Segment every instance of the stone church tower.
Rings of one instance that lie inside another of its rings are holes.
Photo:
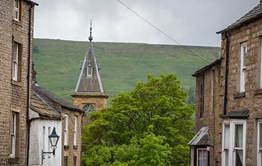
[[[98,111],[105,108],[107,104],[107,102],[108,96],[105,94],[100,74],[100,69],[95,56],[93,46],[92,39],[93,41],[92,32],[92,25],[91,23],[90,31],[90,35],[89,39],[90,43],[89,49],[84,59],[83,63],[81,67],[81,70],[76,87],[75,92],[72,96],[72,101],[73,105],[77,106],[83,109],[86,113],[87,114],[93,111]],[[88,122],[89,121],[84,119],[84,125],[88,124]]]

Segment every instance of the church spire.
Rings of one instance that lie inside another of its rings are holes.
[[[92,41],[93,41],[92,30],[93,29],[92,24],[92,20],[90,23],[90,31],[89,42],[91,43],[88,50],[83,62],[82,67],[81,65],[81,70],[78,81],[76,86],[75,93],[79,93],[84,94],[82,93],[89,95],[104,95],[104,91],[100,74],[99,69],[97,62],[96,57],[94,53]]]
[[[93,28],[92,27],[92,19],[90,22],[90,34],[89,38],[90,44],[93,40],[92,31]]]

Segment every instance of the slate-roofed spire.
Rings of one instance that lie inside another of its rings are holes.
[[[89,95],[103,95],[104,93],[104,91],[101,79],[97,62],[96,57],[94,53],[93,45],[92,40],[93,42],[92,29],[92,21],[90,24],[90,35],[89,37],[90,45],[81,67],[81,71],[80,74],[76,87],[75,92],[78,93],[83,93]]]

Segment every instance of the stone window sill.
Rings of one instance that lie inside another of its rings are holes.
[[[22,82],[20,81],[16,81],[12,80],[11,84],[17,86],[22,87]]]
[[[262,95],[262,89],[257,89],[256,91],[255,89],[254,95]]]
[[[79,146],[75,145],[74,144],[73,149],[78,149],[78,147]]]
[[[16,26],[21,26],[22,28],[22,23],[20,19],[19,21],[14,19],[13,20],[13,24],[18,25]]]
[[[238,99],[246,97],[245,96],[245,92],[238,92],[234,94],[234,99]]]
[[[18,164],[19,163],[19,159],[17,158],[11,158],[11,156],[8,160],[8,163],[11,164]]]

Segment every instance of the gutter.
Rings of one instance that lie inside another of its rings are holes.
[[[226,115],[227,114],[227,110],[228,94],[228,82],[229,66],[229,56],[230,52],[229,54],[230,48],[230,34],[229,32],[225,32],[226,42],[226,50],[225,65],[225,80],[224,95],[224,102],[223,115]]]
[[[30,5],[29,10],[29,24],[28,41],[28,52],[27,63],[28,61],[27,68],[27,105],[26,109],[27,109],[26,115],[27,127],[27,158],[26,165],[30,166],[29,165],[29,153],[30,135],[30,123],[31,125],[29,118],[30,100],[30,87],[31,83],[30,79],[31,73],[31,45],[32,39],[31,41],[32,25],[32,10],[34,6],[35,5]]]

